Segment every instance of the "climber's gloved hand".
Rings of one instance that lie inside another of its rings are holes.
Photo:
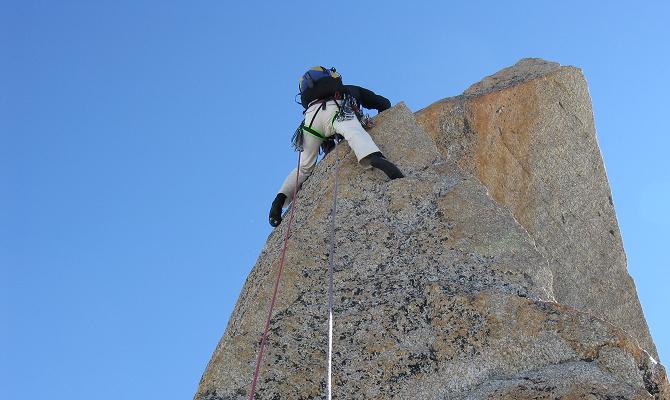
[[[269,222],[271,226],[276,227],[282,222],[282,207],[287,197],[284,193],[278,193],[273,202],[270,210],[269,217]]]

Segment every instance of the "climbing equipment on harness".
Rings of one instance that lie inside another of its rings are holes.
[[[358,117],[358,113],[360,112],[357,101],[354,97],[349,95],[345,93],[341,99],[337,99],[336,103],[338,107],[339,111],[336,115],[336,121],[341,122],[351,120]]]
[[[261,340],[259,352],[257,359],[251,390],[250,390],[248,399],[253,400],[260,371],[260,367],[263,357],[273,311],[278,291],[280,280],[283,270],[286,251],[288,243],[288,239],[290,234],[296,206],[299,171],[301,152],[298,155],[298,172],[296,175],[296,185],[292,197],[290,214],[283,246],[280,256],[278,271],[274,286],[272,298],[269,309],[264,332]]]
[[[333,101],[338,108],[338,110],[330,121],[331,125],[336,121],[341,122],[357,118],[363,127],[367,129],[374,127],[374,121],[367,115],[363,114],[355,97],[345,92],[343,94],[337,93],[333,96],[318,100],[311,103],[308,108],[320,104],[310,121],[309,125],[305,124],[305,118],[301,123],[292,136],[292,146],[297,151],[303,151],[303,135],[305,132],[314,136],[324,141],[333,140],[323,134],[312,127],[317,115],[321,110],[325,110],[329,101]],[[323,154],[327,154],[326,149],[322,147]],[[326,145],[325,148],[331,148],[331,145]]]
[[[326,110],[327,102],[332,99],[324,99],[319,102],[314,104],[320,104],[316,110],[309,124],[310,125],[305,125],[305,121],[304,119],[294,133],[292,140],[292,144],[295,150],[300,152],[303,151],[303,137],[304,131],[322,140],[326,139],[326,136],[316,130],[312,126],[317,115],[320,110]]]

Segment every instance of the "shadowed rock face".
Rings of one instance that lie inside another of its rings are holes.
[[[639,302],[633,281],[627,272],[625,255],[608,182],[596,136],[590,99],[586,82],[580,70],[536,59],[524,59],[512,67],[507,68],[473,85],[460,96],[442,100],[416,113],[419,123],[434,140],[445,157],[476,177],[487,187],[493,198],[510,209],[520,224],[526,228],[547,260],[554,276],[553,286],[557,301],[603,318],[626,331],[639,342],[644,349],[657,358],[657,353]]]
[[[377,116],[377,127],[370,133],[383,151],[408,177],[390,182],[379,171],[362,169],[345,143],[339,146],[340,168],[335,262],[334,391],[334,399],[499,399],[584,398],[663,399],[668,390],[665,372],[627,333],[600,319],[555,302],[554,280],[548,259],[508,207],[492,198],[483,183],[441,153],[439,145],[420,127],[411,111],[401,104]],[[327,340],[326,289],[328,251],[327,234],[332,193],[335,152],[320,163],[299,194],[294,225],[287,252],[285,269],[260,377],[256,399],[324,399]],[[273,231],[245,284],[227,328],[204,373],[195,399],[215,400],[247,398],[286,224]]]

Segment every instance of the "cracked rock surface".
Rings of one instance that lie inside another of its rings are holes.
[[[659,399],[668,398],[666,372],[625,331],[595,316],[556,302],[556,275],[545,252],[507,204],[496,199],[470,168],[444,152],[445,143],[424,132],[413,113],[402,103],[377,116],[377,125],[370,133],[387,157],[402,169],[407,178],[390,181],[379,171],[362,169],[345,143],[339,146],[340,173],[334,268],[334,316],[333,399],[579,399],[584,398]],[[286,263],[255,399],[324,399],[326,381],[328,232],[336,152],[328,154],[304,185],[296,202],[297,211],[286,256]],[[225,332],[202,377],[195,400],[247,399],[286,225],[282,224],[272,232],[243,288]]]
[[[605,319],[628,332],[654,357],[658,358],[633,282],[627,271],[627,262],[604,165],[597,140],[588,88],[581,70],[538,59],[525,59],[473,85],[463,95],[439,101],[416,113],[419,123],[435,141],[442,155],[479,179],[486,187],[494,199],[509,208],[517,219],[528,231],[547,260],[554,277],[553,287],[557,301]]]

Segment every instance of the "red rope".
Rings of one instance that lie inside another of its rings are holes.
[[[256,363],[255,371],[252,385],[248,399],[253,400],[260,371],[260,367],[263,357],[271,321],[272,314],[275,304],[279,285],[284,266],[284,261],[293,219],[296,203],[299,179],[300,171],[300,166],[301,154],[299,151],[298,158],[298,165],[296,169],[296,183],[293,194],[289,219],[283,246],[280,257],[279,268],[274,286],[274,289],[264,331],[261,342],[260,349]]]

